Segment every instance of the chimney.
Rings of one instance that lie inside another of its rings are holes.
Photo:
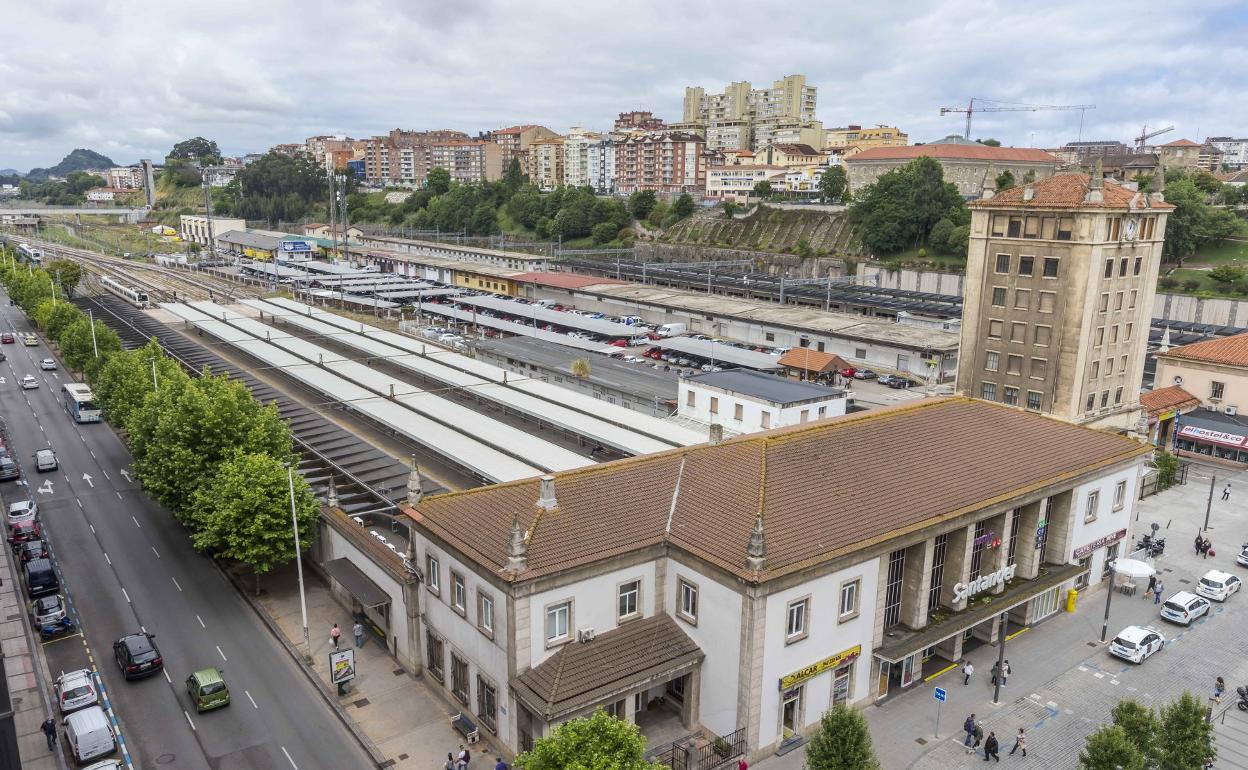
[[[548,511],[555,509],[558,505],[555,492],[555,478],[551,475],[543,475],[540,480],[540,493],[536,505],[543,510]]]
[[[408,505],[414,507],[419,505],[423,499],[423,488],[422,477],[414,455],[412,455],[411,466],[407,483],[407,501]]]
[[[1023,202],[1030,202],[1034,200],[1035,196],[1035,189],[1033,185],[1029,184],[1024,186],[1023,197]]]
[[[332,509],[339,507],[339,500],[337,492],[335,478],[331,475],[329,480],[326,497],[326,506]]]
[[[508,561],[504,569],[505,573],[514,575],[524,571],[527,567],[527,539],[518,519],[518,514],[513,514],[513,520],[509,534],[507,549]]]
[[[754,571],[760,571],[766,568],[766,559],[767,549],[763,526],[762,511],[757,514],[753,529],[747,542],[746,552],[747,556],[747,567]]]
[[[709,427],[709,445],[714,446],[721,444],[723,440],[723,428],[722,424],[711,424]]]
[[[1095,164],[1094,170],[1091,176],[1090,185],[1090,189],[1103,189],[1103,170],[1102,159],[1098,157]]]

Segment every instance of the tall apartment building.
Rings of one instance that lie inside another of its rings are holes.
[[[1139,392],[1168,212],[1175,208],[1160,195],[1139,193],[1129,185],[1102,180],[1098,174],[1060,174],[971,202],[972,216],[957,384],[958,393],[1046,414],[1073,423],[1120,431],[1139,430]]]
[[[699,135],[679,132],[661,132],[627,137],[615,143],[616,193],[629,194],[636,191],[650,190],[662,195],[700,194],[705,187],[706,166],[702,157],[707,144]]]
[[[774,82],[771,88],[754,89],[748,81],[735,82],[728,85],[722,93],[708,95],[702,87],[686,87],[681,126],[705,125],[705,139],[708,149],[755,149],[759,146],[774,141],[776,133],[783,131],[782,140],[803,137],[802,130],[822,132],[822,125],[815,118],[816,88],[805,84],[805,75],[790,75]],[[822,147],[822,141],[809,133],[805,138]]]
[[[501,161],[504,172],[513,158],[520,158],[522,170],[528,173],[527,155],[530,145],[536,141],[556,137],[557,133],[543,126],[530,124],[526,124],[499,129],[485,133],[481,138],[493,143],[502,148]]]
[[[601,135],[586,131],[580,127],[572,127],[569,131],[562,144],[563,156],[563,185],[573,187],[583,187],[588,185],[590,173],[589,152],[589,147],[602,139]]]
[[[661,131],[667,127],[662,119],[654,117],[652,113],[647,111],[620,112],[613,125],[612,131],[616,133],[625,133],[641,131]]]
[[[562,185],[564,178],[564,157],[563,146],[565,141],[563,137],[556,136],[535,141],[528,147],[528,173],[531,183],[544,191],[552,190]]]
[[[343,135],[320,135],[307,138],[304,143],[305,151],[311,157],[318,167],[328,169],[344,169],[347,161],[353,158],[357,150],[363,148],[363,140],[356,140]]]
[[[116,189],[136,190],[144,188],[144,175],[142,167],[117,167],[107,170],[107,186]]]
[[[479,183],[487,181],[496,181],[502,177],[503,169],[501,160],[502,150],[498,145],[482,140],[468,140],[439,143],[430,145],[428,153],[428,168],[442,168],[448,171],[452,181],[463,183]]]
[[[395,184],[422,185],[430,168],[430,155],[432,145],[471,141],[466,133],[451,130],[411,131],[396,129],[383,136],[376,136],[363,141],[364,179],[372,184]]]
[[[616,191],[615,141],[611,136],[607,135],[590,144],[587,149],[587,160],[588,174],[587,183],[598,195],[614,195]]]
[[[908,146],[908,135],[896,127],[880,125],[866,128],[852,125],[825,130],[825,148],[848,148],[852,147],[862,150],[882,146]]]
[[[1205,142],[1222,151],[1223,155],[1221,160],[1223,168],[1227,170],[1238,170],[1248,166],[1248,138],[1218,137],[1209,137]]]

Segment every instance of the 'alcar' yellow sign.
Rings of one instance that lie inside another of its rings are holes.
[[[783,691],[812,678],[828,670],[834,669],[857,659],[861,653],[861,644],[853,647],[798,670],[779,679],[779,689]]]

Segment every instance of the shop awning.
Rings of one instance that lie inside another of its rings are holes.
[[[392,600],[383,590],[348,559],[344,557],[329,561],[324,566],[326,572],[364,606],[371,608],[389,604]]]
[[[1011,609],[1088,571],[1086,567],[1075,564],[1058,566],[1048,565],[1045,573],[1031,580],[1021,580],[998,595],[991,596],[991,601],[978,604],[968,609],[954,614],[941,622],[931,624],[917,631],[910,631],[900,626],[900,631],[894,630],[894,638],[890,639],[886,636],[886,642],[874,652],[875,657],[894,663],[937,644],[982,622]]]
[[[1248,426],[1239,424],[1237,420],[1217,420],[1189,414],[1180,417],[1180,426],[1179,436],[1196,442],[1237,449],[1248,448]]]

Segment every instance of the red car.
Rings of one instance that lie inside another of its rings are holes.
[[[857,372],[856,368],[852,367],[848,367],[840,370],[840,375],[845,378],[852,378]]]
[[[11,333],[7,333],[0,334],[0,343],[7,344],[11,344],[15,343],[15,336]]]
[[[627,340],[621,338],[613,340],[609,344],[610,346],[619,347],[627,347],[628,345]]]
[[[30,541],[42,539],[42,533],[41,528],[37,520],[29,520],[11,524],[9,528],[9,542],[15,549],[20,544]]]

